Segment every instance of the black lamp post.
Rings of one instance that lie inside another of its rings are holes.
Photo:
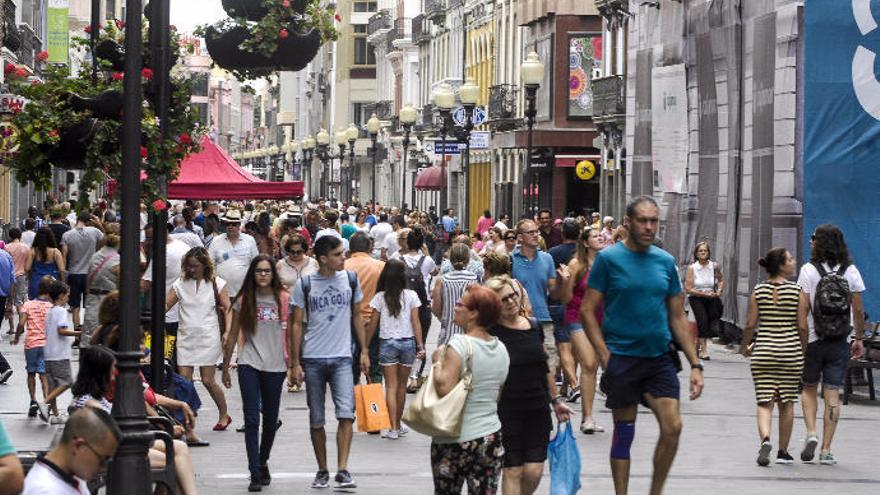
[[[347,131],[344,129],[339,129],[334,135],[334,140],[339,150],[338,159],[339,157],[340,178],[339,182],[334,181],[337,185],[336,193],[338,197],[334,196],[334,199],[342,200],[343,195],[342,190],[343,175],[344,171],[343,168],[345,156],[346,145],[348,138]]]
[[[381,123],[375,113],[373,113],[367,123],[367,129],[371,139],[372,170],[371,171],[371,200],[374,206],[376,202],[376,181],[377,141],[378,133],[381,127]]]
[[[536,178],[532,176],[531,164],[532,154],[533,130],[536,114],[536,93],[544,76],[544,66],[536,52],[532,51],[521,65],[521,76],[526,92],[525,96],[527,105],[525,112],[527,124],[527,148],[524,181],[527,185],[528,191],[524,208],[526,215],[532,217],[537,214],[538,202],[534,189],[537,184]]]
[[[323,128],[316,134],[316,138],[318,157],[322,163],[322,174],[321,195],[326,198],[329,194],[329,182],[330,178],[328,172],[329,148],[330,137],[328,132]]]
[[[121,226],[120,267],[120,308],[119,313],[120,333],[119,350],[116,354],[118,372],[112,413],[124,434],[110,469],[107,493],[119,493],[146,495],[151,492],[151,475],[147,454],[154,437],[148,430],[140,376],[141,342],[139,298],[139,208],[141,187],[140,180],[141,157],[140,153],[143,100],[141,76],[143,46],[141,22],[141,0],[126,0],[125,75],[123,81],[125,118],[122,123]],[[153,9],[167,9],[167,0],[154,0]],[[163,238],[153,242],[164,242]],[[158,263],[165,260],[154,260]]]
[[[470,155],[470,135],[474,128],[473,115],[480,89],[476,84],[474,78],[467,78],[466,82],[463,84],[459,90],[460,99],[465,111],[465,122],[463,127],[457,132],[459,140],[464,142],[465,146],[465,151],[463,159],[463,172],[465,180],[465,200],[463,210],[463,225],[465,229],[469,228],[470,210],[470,182],[469,177]]]
[[[402,143],[403,145],[402,187],[401,194],[401,211],[404,211],[406,204],[406,194],[407,160],[409,152],[410,135],[413,125],[418,117],[417,110],[411,104],[407,104],[399,111],[399,120],[404,130],[404,134]],[[410,204],[410,209],[414,206]]]
[[[440,214],[441,216],[446,212],[448,199],[446,165],[446,137],[450,129],[451,111],[455,104],[455,96],[452,89],[448,83],[443,83],[438,86],[433,95],[435,104],[440,114],[441,118],[440,128],[442,153],[441,168],[440,203],[441,210]]]
[[[356,172],[355,163],[355,144],[359,136],[360,131],[356,125],[353,123],[346,129],[346,133],[349,145],[349,165],[347,169],[345,185],[344,189],[348,191],[343,197],[350,203],[354,202],[353,197],[352,178]]]

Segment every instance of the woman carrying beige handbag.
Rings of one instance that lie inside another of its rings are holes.
[[[456,398],[464,388],[465,399],[458,421],[460,427],[457,437],[434,436],[431,447],[431,460],[436,494],[460,494],[462,485],[467,480],[469,494],[491,494],[497,491],[504,451],[501,441],[501,425],[497,412],[497,400],[508,373],[509,357],[505,346],[496,338],[488,334],[487,329],[497,323],[501,310],[501,300],[495,292],[484,287],[474,285],[469,287],[454,309],[453,322],[464,330],[464,334],[454,335],[446,345],[435,351],[429,386],[424,387],[427,395],[432,388],[441,400],[452,394]],[[469,380],[471,389],[466,391]],[[414,400],[413,405],[421,402]]]

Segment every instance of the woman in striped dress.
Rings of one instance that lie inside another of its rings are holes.
[[[799,285],[788,280],[795,272],[795,262],[791,254],[783,248],[773,248],[758,262],[768,274],[768,279],[758,284],[751,295],[747,322],[743,333],[742,356],[751,357],[751,369],[756,393],[758,434],[761,440],[757,462],[760,466],[769,466],[772,447],[770,439],[773,405],[777,402],[779,411],[779,447],[776,459],[776,464],[791,464],[793,460],[787,449],[792,432],[794,405],[798,396],[804,353],[807,342],[807,300]],[[755,329],[760,326],[754,345],[750,345]]]
[[[467,269],[470,261],[470,248],[464,243],[454,243],[450,249],[449,258],[453,270],[438,277],[432,291],[432,299],[431,310],[440,321],[442,329],[436,345],[445,345],[453,335],[463,333],[463,329],[453,322],[453,317],[455,305],[461,298],[469,285],[479,284],[478,276]]]

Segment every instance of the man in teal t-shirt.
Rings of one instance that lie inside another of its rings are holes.
[[[0,421],[0,494],[9,494],[20,493],[23,487],[24,477],[22,468],[17,456],[17,452],[6,432],[1,421]]]
[[[673,339],[679,344],[691,365],[690,400],[698,399],[703,387],[702,366],[698,360],[684,309],[683,293],[673,257],[654,245],[659,224],[659,207],[651,197],[642,196],[632,200],[627,206],[624,224],[628,234],[625,241],[599,252],[591,269],[581,311],[587,334],[597,352],[604,371],[600,385],[607,397],[606,406],[612,410],[615,431],[612,440],[610,460],[616,493],[626,493],[630,468],[630,447],[633,440],[638,403],[642,403],[651,409],[659,423],[661,433],[655,451],[654,474],[650,493],[660,493],[676,453],[681,428],[677,352],[669,350]],[[601,329],[595,317],[595,310],[604,302],[604,319]]]

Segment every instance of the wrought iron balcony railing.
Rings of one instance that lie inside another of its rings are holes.
[[[386,54],[398,51],[401,49],[395,45],[395,41],[399,40],[412,39],[412,19],[408,18],[399,18],[394,20],[394,27],[389,32],[387,36],[387,45]]]
[[[422,13],[412,19],[412,38],[413,42],[418,44],[420,43],[429,41],[431,36],[430,31],[430,24],[426,17]]]
[[[389,30],[392,26],[391,13],[389,9],[383,9],[378,12],[369,18],[367,30],[368,36],[372,35],[382,30]]]
[[[13,52],[17,52],[21,45],[21,36],[16,21],[16,4],[11,0],[6,0],[3,4],[4,13],[3,16],[3,24],[4,38],[3,45]]]
[[[39,46],[39,40],[30,26],[25,24],[20,25],[21,46],[17,52],[20,63],[28,67],[35,68],[35,51]]]
[[[599,121],[625,114],[624,83],[622,76],[610,76],[593,80],[591,82],[591,88],[593,95],[593,103],[594,121]]]
[[[386,120],[392,117],[393,102],[389,100],[383,100],[372,103],[366,105],[366,112],[369,116],[369,114],[375,113],[378,118],[382,120]]]
[[[424,7],[424,14],[426,18],[439,25],[442,25],[445,19],[447,8],[447,0],[425,0]]]
[[[511,84],[500,84],[489,87],[488,116],[488,121],[490,128],[494,131],[508,131],[521,127],[522,123],[522,119],[518,118],[516,114],[519,91],[519,87]]]

